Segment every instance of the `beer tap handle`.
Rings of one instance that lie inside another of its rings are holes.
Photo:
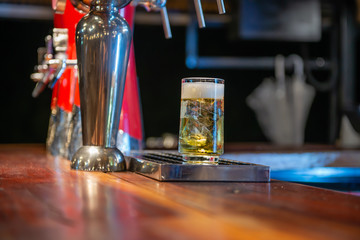
[[[47,81],[44,79],[49,79],[50,75],[50,72],[46,72],[43,76],[41,80],[37,82],[36,86],[35,87],[32,92],[32,97],[35,98],[39,96],[41,92],[45,89],[46,85],[45,81]]]
[[[42,77],[37,83],[32,93],[32,97],[34,97],[35,98],[39,96],[42,91],[43,93],[43,91],[49,82],[52,78],[53,77],[54,69],[53,68],[49,68],[46,72],[43,73]]]
[[[67,65],[66,64],[67,56],[66,52],[68,47],[68,29],[64,28],[54,28],[53,31],[53,44],[57,53],[54,60],[58,60],[53,64],[51,64],[51,60],[49,60],[49,63],[50,69],[54,69],[54,73],[50,76],[49,87],[49,88],[53,88],[57,82],[61,77],[65,70]]]
[[[68,45],[68,29],[64,28],[53,28],[53,36],[49,35],[45,37],[46,49],[46,53],[41,64],[37,66],[38,73],[42,73],[42,75],[36,73],[31,75],[31,79],[38,82],[37,83],[32,93],[32,97],[37,97],[45,88],[47,85],[51,88],[53,88],[58,80],[59,80],[66,69],[68,61],[69,63],[71,67],[75,64],[71,61],[67,60],[67,56],[66,52]],[[57,53],[54,60],[53,57],[53,44]]]
[[[77,59],[70,59],[62,58],[64,59],[59,59],[59,55],[57,59],[52,59],[48,60],[44,66],[49,66],[47,70],[43,73],[35,73],[31,74],[31,79],[37,83],[31,95],[35,98],[44,90],[47,84],[49,88],[53,88],[57,82],[60,78],[67,67],[76,68],[77,66]]]
[[[77,67],[77,59],[66,59],[66,55],[61,53],[57,55],[57,59],[52,59],[48,61],[48,63],[51,72],[52,69],[52,73],[48,76],[48,79],[44,78],[43,82],[47,84],[48,83],[49,88],[53,88],[57,82],[61,77],[67,67],[73,68]]]
[[[30,78],[37,83],[32,93],[32,95],[34,98],[38,97],[40,93],[44,90],[47,84],[50,80],[51,76],[53,72],[49,67],[47,63],[48,61],[52,59],[53,55],[52,41],[52,37],[53,36],[49,35],[45,37],[45,45],[46,47],[38,49],[38,64],[35,68],[35,73],[31,74]]]
[[[53,54],[53,44],[52,37],[51,35],[47,35],[45,39],[46,47],[46,54],[51,55]]]
[[[66,57],[64,57],[60,59],[60,63],[58,64],[54,73],[53,76],[50,77],[49,85],[47,86],[52,89],[55,85],[57,82],[61,77],[65,70],[67,66],[66,61]]]
[[[43,73],[42,77],[37,83],[32,93],[32,97],[36,98],[37,97],[39,96],[41,92],[43,92],[46,87],[49,83],[51,81],[54,79],[54,73],[56,69],[53,62],[58,62],[57,65],[57,66],[61,64],[58,63],[60,63],[58,59],[51,59],[45,62],[47,63],[43,66],[47,66],[48,67],[46,71]],[[37,76],[33,76],[31,77],[35,77]]]
[[[198,21],[199,27],[199,28],[203,28],[206,27],[205,20],[204,21],[204,16],[201,3],[201,0],[194,0],[195,8]]]
[[[51,59],[52,59],[52,39],[51,35],[47,35],[45,39],[45,47],[40,47],[37,49],[38,61],[38,65],[35,66],[35,75],[39,76],[38,72],[39,73],[44,73],[48,68],[47,64],[46,62]],[[37,82],[38,77],[33,78],[32,77],[30,78]]]
[[[145,8],[147,12],[152,11],[160,11],[161,15],[162,22],[165,36],[166,39],[168,39],[172,38],[172,36],[169,18],[168,15],[166,5],[167,0],[133,0],[132,3],[132,5],[137,6],[139,5]]]
[[[45,60],[45,59],[47,55],[47,48],[45,47],[40,47],[37,49],[38,59],[38,65],[42,65]]]
[[[37,82],[41,81],[44,76],[44,74],[47,70],[47,66],[48,65],[44,64],[46,55],[47,55],[47,51],[46,47],[40,47],[37,49],[38,59],[38,66],[37,64],[34,68],[34,73],[32,73],[29,78],[35,82]]]
[[[219,14],[225,14],[226,12],[224,4],[224,1],[222,0],[217,0],[218,10],[219,10]]]
[[[165,37],[166,39],[170,39],[172,38],[172,34],[170,24],[168,15],[166,6],[163,6],[160,10],[162,21]]]

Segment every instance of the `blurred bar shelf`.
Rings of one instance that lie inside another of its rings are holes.
[[[34,5],[24,4],[4,3],[0,3],[0,18],[22,19],[37,20],[53,20],[53,11],[51,7],[50,6]]]

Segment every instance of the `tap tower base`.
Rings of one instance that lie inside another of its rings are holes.
[[[126,171],[125,159],[123,154],[116,148],[106,148],[99,146],[82,146],[75,154],[72,159],[71,164],[71,168],[76,170],[91,171],[113,172],[116,171]]]

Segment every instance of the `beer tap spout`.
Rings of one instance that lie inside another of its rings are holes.
[[[202,7],[201,0],[194,0],[195,9],[196,13],[199,26],[199,28],[205,28],[206,26],[203,12]]]
[[[205,28],[206,26],[206,25],[202,8],[201,0],[194,0],[194,3],[197,17],[199,28]],[[217,3],[219,14],[223,14],[226,12],[224,4],[224,0],[217,0]]]
[[[37,83],[32,93],[32,95],[34,98],[38,97],[41,92],[43,91],[50,80],[50,75],[52,74],[51,69],[49,69],[47,62],[51,59],[53,58],[52,37],[51,35],[47,35],[45,39],[45,43],[46,47],[44,47],[38,48],[38,64],[35,68],[35,72],[31,74],[30,78],[35,82]]]
[[[225,14],[226,12],[224,4],[224,1],[222,0],[217,0],[217,3],[219,14]]]
[[[133,0],[132,3],[133,6],[141,6],[145,8],[148,12],[151,11],[160,11],[161,15],[162,23],[164,31],[165,37],[167,39],[171,39],[172,37],[170,23],[167,11],[166,4],[167,0]]]
[[[46,44],[46,53],[43,57],[43,59],[40,64],[36,67],[37,72],[31,75],[31,79],[37,82],[37,83],[32,93],[32,97],[38,97],[40,93],[44,90],[47,85],[51,88],[53,88],[58,80],[59,80],[67,67],[71,67],[75,66],[73,61],[67,59],[67,55],[66,53],[68,45],[68,29],[64,28],[53,28],[53,36],[47,36],[45,40]],[[53,46],[56,54],[53,59]]]

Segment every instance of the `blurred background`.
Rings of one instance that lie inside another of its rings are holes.
[[[284,116],[295,115],[291,111],[283,115],[279,113],[272,117],[272,123],[266,123],[267,115],[261,115],[262,111],[256,108],[256,101],[262,98],[256,90],[262,89],[263,79],[268,79],[274,87],[272,95],[276,96],[279,79],[279,71],[287,75],[286,97],[281,103],[270,105],[266,111],[275,112],[282,103],[293,104],[295,96],[294,91],[288,91],[290,83],[294,82],[295,58],[289,56],[296,53],[304,64],[304,94],[297,98],[306,102],[302,122],[304,122],[304,142],[314,144],[344,144],[350,141],[349,147],[358,147],[360,143],[358,136],[360,117],[358,106],[359,99],[358,36],[358,1],[346,0],[225,0],[227,13],[223,15],[217,15],[216,0],[202,0],[207,28],[198,29],[192,0],[186,1],[167,0],[173,39],[165,40],[159,13],[149,13],[138,7],[135,19],[134,39],[137,70],[139,80],[145,136],[149,140],[147,143],[156,147],[156,139],[166,136],[177,136],[179,125],[181,78],[193,76],[206,76],[223,78],[226,82],[225,93],[225,142],[277,142],[269,131],[283,125]],[[0,0],[0,20],[2,55],[0,67],[2,83],[0,89],[1,112],[0,125],[0,143],[45,143],[50,112],[51,92],[49,88],[37,98],[32,98],[31,93],[35,85],[29,77],[37,63],[36,49],[44,45],[44,39],[53,27],[53,14],[50,0]],[[284,66],[275,74],[275,62],[281,66],[281,58]],[[291,105],[286,109],[294,109]]]

